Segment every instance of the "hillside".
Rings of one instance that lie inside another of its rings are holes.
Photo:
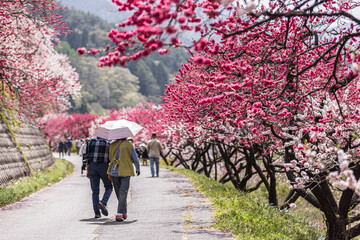
[[[113,25],[92,14],[77,10],[72,9],[60,10],[60,13],[72,33],[60,36],[61,43],[58,51],[68,55],[73,66],[79,74],[80,82],[82,86],[82,98],[73,103],[73,108],[70,112],[78,112],[85,113],[89,112],[98,113],[102,113],[107,109],[117,109],[121,107],[133,106],[143,101],[151,101],[160,103],[166,85],[178,70],[182,63],[186,62],[189,55],[184,49],[175,49],[166,55],[153,54],[145,58],[127,64],[123,67],[117,66],[113,68],[97,68],[98,56],[81,56],[76,53],[76,49],[80,47],[93,48],[103,48],[108,44],[112,44],[107,37],[107,33],[113,26]]]
[[[128,18],[130,15],[129,13],[121,12],[121,13],[117,10],[117,6],[110,0],[59,0],[59,2],[70,10],[78,10],[97,16],[103,20],[109,22],[113,28],[115,23],[118,23]],[[199,39],[200,35],[193,32],[186,32],[186,34],[179,35],[179,37],[183,43],[188,45],[192,43],[193,39]],[[199,11],[199,15],[206,19],[206,16],[204,16]]]

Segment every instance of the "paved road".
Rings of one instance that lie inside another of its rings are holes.
[[[55,240],[59,239],[89,240],[96,239],[100,240],[115,239],[154,240],[158,239],[165,240],[200,240],[233,239],[227,235],[210,228],[212,216],[211,206],[206,198],[194,188],[190,181],[182,175],[161,168],[160,178],[151,178],[149,166],[141,166],[141,176],[131,178],[131,190],[128,201],[128,219],[124,222],[115,222],[114,217],[116,212],[117,200],[113,192],[108,204],[109,216],[98,219],[93,218],[91,199],[91,192],[88,179],[80,173],[81,160],[79,156],[73,155],[64,157],[75,164],[75,170],[73,174],[59,183],[40,191],[13,205],[0,209],[0,240],[33,239],[48,239]]]

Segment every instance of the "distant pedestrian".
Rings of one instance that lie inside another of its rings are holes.
[[[143,164],[144,167],[144,165],[147,166],[148,164],[148,162],[149,158],[147,149],[145,144],[142,144],[141,146],[140,144],[141,156]]]
[[[82,139],[80,138],[79,138],[75,141],[75,145],[77,153],[79,156],[79,152],[81,147],[83,143]]]
[[[83,171],[86,170],[87,159],[86,148],[87,140],[89,139],[85,139],[80,148],[79,153],[79,154],[82,158],[81,174],[83,174]]]
[[[157,141],[157,135],[156,133],[152,133],[152,139],[148,142],[147,147],[149,157],[150,161],[150,166],[152,177],[154,177],[155,173],[154,166],[154,162],[156,166],[156,177],[159,177],[159,159],[161,155],[162,147],[161,143],[158,139]]]
[[[112,183],[108,178],[107,173],[109,162],[109,148],[110,144],[108,140],[97,137],[89,139],[86,145],[86,152],[87,166],[86,164],[87,172],[87,176],[90,180],[90,183],[92,191],[92,195],[93,209],[95,214],[95,218],[101,218],[100,209],[102,214],[106,216],[109,214],[106,207],[110,196],[112,192]],[[101,201],[99,201],[100,187],[100,178],[104,184],[105,190]]]
[[[66,141],[64,141],[63,144],[63,151],[66,156],[68,149],[66,145]]]
[[[137,176],[140,175],[140,171],[139,160],[132,142],[126,141],[126,137],[115,141],[111,143],[109,152],[110,156],[110,162],[109,167],[107,172],[110,180],[112,180],[118,201],[118,204],[116,217],[116,221],[124,221],[127,217],[127,195],[129,190],[130,180],[130,176],[135,176],[133,164],[135,165],[136,173]]]
[[[70,156],[72,147],[72,141],[70,137],[69,137],[67,141],[65,142],[68,155]]]
[[[64,144],[61,140],[58,144],[57,149],[58,147],[59,154],[59,158],[61,158],[61,154],[64,158]]]

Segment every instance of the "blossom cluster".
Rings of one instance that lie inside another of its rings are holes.
[[[20,114],[25,114],[31,117],[35,117],[51,111],[61,111],[69,108],[69,94],[75,98],[79,95],[80,87],[78,83],[78,75],[71,66],[66,56],[58,53],[55,51],[53,42],[56,38],[59,30],[68,31],[65,25],[60,21],[60,17],[53,14],[57,7],[55,1],[33,0],[25,1],[4,1],[0,3],[1,14],[0,19],[1,24],[0,29],[0,78],[1,84],[0,89],[1,93],[0,96],[3,101],[3,106],[17,109]],[[37,14],[40,10],[43,14]]]

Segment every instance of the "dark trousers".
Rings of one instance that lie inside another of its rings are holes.
[[[64,158],[64,150],[63,149],[59,149],[59,158],[61,158],[61,154]]]
[[[118,200],[118,204],[117,213],[126,214],[127,214],[127,197],[129,189],[130,183],[130,176],[126,176],[122,177],[112,177],[112,179],[114,186],[115,192]]]
[[[99,203],[100,185],[100,179],[101,179],[104,185],[105,191],[102,198],[101,202],[105,205],[107,205],[107,203],[112,192],[112,184],[110,180],[108,178],[107,172],[108,164],[99,164],[93,163],[91,162],[89,166],[89,173],[90,181],[92,192],[92,196],[93,208],[95,213],[100,213],[100,211],[97,205]]]

